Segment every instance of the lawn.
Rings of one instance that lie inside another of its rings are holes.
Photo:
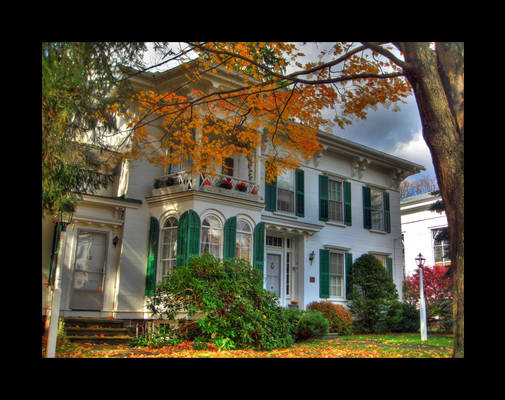
[[[425,343],[420,342],[419,334],[388,334],[386,335],[351,335],[328,341],[322,340],[313,340],[296,343],[290,348],[269,351],[237,350],[220,351],[214,346],[209,345],[206,350],[193,350],[191,342],[184,342],[176,346],[167,346],[159,348],[139,347],[130,347],[126,345],[104,345],[85,343],[79,344],[62,341],[58,341],[56,358],[451,358],[452,352],[453,338],[449,335],[431,335]],[[45,351],[45,346],[43,346],[43,358]]]

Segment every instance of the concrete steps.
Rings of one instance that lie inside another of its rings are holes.
[[[64,319],[64,329],[66,339],[72,342],[100,343],[115,344],[127,344],[130,338],[127,329],[123,327],[123,321],[119,320],[100,318],[68,317]]]

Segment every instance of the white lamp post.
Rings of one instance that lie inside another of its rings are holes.
[[[427,338],[427,333],[426,312],[426,308],[424,295],[423,284],[423,267],[425,260],[420,252],[415,260],[419,268],[420,284],[420,322],[421,340],[426,342]]]
[[[62,279],[62,268],[63,256],[66,244],[66,227],[71,222],[74,210],[73,206],[66,206],[65,211],[59,212],[57,223],[61,225],[61,230],[59,230],[59,246],[54,275],[55,275],[52,296],[48,333],[46,348],[46,358],[55,358],[58,326],[60,307]]]

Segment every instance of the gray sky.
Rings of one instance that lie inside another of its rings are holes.
[[[378,106],[376,111],[369,109],[366,120],[354,119],[352,125],[347,125],[342,130],[337,124],[332,128],[331,132],[346,139],[371,147],[378,150],[422,165],[427,169],[423,172],[407,178],[410,182],[421,177],[435,178],[431,155],[422,135],[422,128],[419,114],[414,96],[405,99],[407,104],[398,103],[400,110],[395,112],[392,107],[388,109],[382,106]],[[300,48],[306,56],[301,61],[318,61],[317,56],[326,45],[331,45],[331,43],[318,44],[310,42]],[[146,57],[146,63],[155,64],[160,61],[154,57],[153,52],[149,52]],[[164,64],[159,70],[165,70],[179,64]],[[332,120],[331,110],[322,114]],[[288,68],[288,73],[295,71]],[[330,132],[329,128],[324,131]]]

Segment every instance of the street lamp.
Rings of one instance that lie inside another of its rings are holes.
[[[420,287],[420,322],[421,340],[426,342],[427,338],[427,333],[426,312],[426,308],[424,295],[423,282],[423,265],[426,260],[421,253],[415,258],[417,266],[419,267]]]

